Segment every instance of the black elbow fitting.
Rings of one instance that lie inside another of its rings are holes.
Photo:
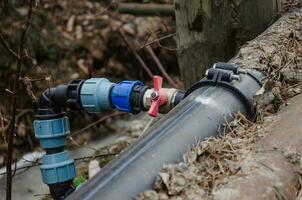
[[[68,107],[72,109],[76,109],[81,107],[81,105],[79,95],[79,91],[83,82],[85,82],[82,80],[75,80],[66,85],[58,85],[57,87],[53,88],[46,89],[42,94],[38,102],[38,106],[36,118],[40,119],[46,117],[51,119],[52,118],[57,118],[63,115],[64,108]]]
[[[66,86],[64,85],[60,85],[59,87],[53,88],[48,89],[43,92],[38,102],[38,107],[36,115],[37,120],[38,119],[46,119],[44,118],[50,119],[57,118],[63,115],[63,110],[65,101],[65,94]]]

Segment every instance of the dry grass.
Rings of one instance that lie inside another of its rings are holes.
[[[227,128],[226,130],[228,134],[218,137],[212,137],[198,143],[188,151],[184,157],[184,162],[164,166],[162,171],[160,172],[155,184],[155,191],[147,191],[141,194],[137,199],[205,199],[210,198],[211,192],[213,190],[218,186],[223,183],[224,178],[233,175],[240,173],[240,168],[237,162],[248,152],[253,148],[256,142],[265,132],[261,125],[258,125],[250,122],[241,114],[237,112],[235,121],[226,124]]]

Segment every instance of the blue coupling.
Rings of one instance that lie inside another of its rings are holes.
[[[43,163],[40,168],[42,175],[43,182],[47,184],[52,184],[64,182],[72,179],[76,176],[76,172],[74,162],[65,151],[53,154],[47,154],[43,156],[42,163]],[[65,145],[66,137],[70,132],[69,121],[68,117],[64,117],[55,119],[35,120],[34,125],[35,136],[40,140],[41,146],[45,149],[54,149],[62,147]]]
[[[43,159],[42,158],[43,163],[40,167],[41,172],[43,181],[46,184],[52,184],[65,182],[71,180],[76,177],[76,171],[74,163],[75,162],[71,159],[66,151],[58,153],[55,154],[45,155],[44,154]]]
[[[64,117],[62,118],[43,120],[35,120],[34,122],[34,126],[35,136],[40,140],[41,146],[45,149],[49,149],[61,147],[65,145],[65,141],[66,137],[70,132],[69,121],[68,117]]]
[[[140,81],[123,81],[113,86],[111,93],[111,102],[114,107],[115,108],[121,111],[126,112],[132,112],[133,110],[131,106],[131,94],[134,87],[138,85],[143,86],[144,84]]]
[[[86,80],[83,84],[80,90],[80,97],[81,105],[85,111],[86,110],[89,113],[98,113],[111,109],[110,96],[110,92],[114,84],[109,81],[108,79],[102,78],[92,78],[87,80]]]

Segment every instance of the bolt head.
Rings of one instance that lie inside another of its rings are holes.
[[[158,92],[155,91],[151,93],[151,98],[152,100],[156,100],[160,97],[159,96]]]

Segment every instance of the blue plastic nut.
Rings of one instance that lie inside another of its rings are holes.
[[[69,121],[68,117],[64,117],[62,118],[46,120],[35,120],[34,122],[34,126],[35,136],[40,140],[41,146],[45,149],[55,148],[64,146],[65,144],[65,140],[66,136],[70,133]]]
[[[52,184],[65,182],[71,180],[76,177],[76,171],[74,163],[75,162],[71,159],[66,151],[62,152],[56,154],[44,155],[42,160],[43,164],[40,167],[41,172],[43,181],[46,184]]]
[[[101,111],[105,111],[110,109],[111,108],[110,97],[110,91],[112,87],[114,84],[112,83],[108,80],[104,78],[93,78],[86,80],[83,84],[81,88],[80,95],[81,104],[84,109],[89,113],[100,113]]]
[[[131,103],[130,104],[131,98],[131,93],[134,86],[139,85],[143,86],[144,84],[140,81],[122,81],[114,86],[111,92],[111,101],[114,107],[119,110],[125,112],[132,112]]]

